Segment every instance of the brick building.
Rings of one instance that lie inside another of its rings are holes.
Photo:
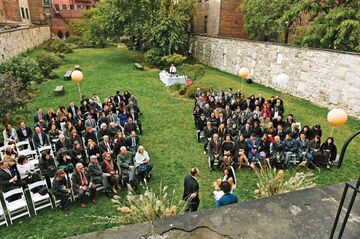
[[[194,19],[194,33],[205,34],[211,36],[233,37],[240,38],[247,38],[247,35],[243,28],[243,21],[242,12],[237,10],[241,0],[199,0],[196,9],[196,13]]]
[[[29,9],[30,13],[31,21],[32,24],[41,25],[46,25],[44,24],[50,25],[50,13],[51,1],[49,0],[28,0],[29,2]]]
[[[51,0],[52,4],[51,13],[51,33],[59,36],[60,37],[69,35],[69,22],[79,20],[82,18],[81,11],[84,10],[88,10],[95,7],[95,5],[99,0]]]
[[[22,19],[20,14],[20,10],[19,1],[17,0],[0,0],[0,17],[1,23],[18,23],[22,22]]]

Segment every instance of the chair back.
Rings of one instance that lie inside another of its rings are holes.
[[[40,181],[38,181],[31,184],[28,184],[29,191],[31,192],[31,190],[35,188],[40,186],[44,186],[47,187],[46,181],[44,180]]]
[[[30,149],[30,142],[27,140],[26,140],[16,143],[16,147],[18,151],[21,151],[25,149]]]
[[[20,188],[22,187],[11,190],[7,192],[3,192],[3,197],[6,202],[9,202],[9,200],[6,200],[10,197],[17,194],[22,194],[23,197],[24,195],[24,193],[22,188]]]

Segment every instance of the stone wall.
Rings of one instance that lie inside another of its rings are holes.
[[[310,101],[318,105],[330,108],[340,107],[349,113],[358,117],[360,116],[360,54],[287,46],[276,44],[260,42],[255,42],[238,39],[209,37],[196,35],[193,47],[192,45],[194,57],[201,62],[208,65],[233,74],[238,74],[240,67],[246,67],[254,72],[254,81],[290,94]],[[291,78],[286,86],[278,86],[273,81],[278,74],[286,73]]]
[[[34,48],[38,46],[44,42],[50,39],[50,30],[49,26],[41,26],[43,27],[38,27],[22,29],[6,32],[0,33],[0,62],[1,62],[10,58],[18,55]]]

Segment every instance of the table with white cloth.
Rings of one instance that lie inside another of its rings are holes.
[[[168,86],[172,85],[176,83],[180,83],[182,84],[186,83],[186,76],[182,76],[172,75],[170,74],[166,71],[162,71],[159,73],[160,79],[166,86]]]

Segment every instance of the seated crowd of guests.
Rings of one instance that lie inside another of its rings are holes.
[[[34,116],[34,127],[27,127],[23,121],[19,123],[19,127],[15,129],[9,124],[5,124],[5,129],[3,133],[5,146],[4,155],[0,162],[0,186],[3,191],[8,191],[20,186],[24,187],[28,184],[45,178],[49,187],[60,200],[60,208],[65,210],[67,201],[72,190],[78,196],[82,207],[86,207],[86,199],[88,198],[95,203],[96,188],[99,184],[104,187],[104,192],[110,197],[117,193],[121,185],[128,183],[136,187],[137,183],[144,178],[150,178],[153,165],[147,152],[140,143],[138,135],[142,133],[140,117],[141,113],[137,100],[130,92],[126,91],[122,95],[118,90],[115,95],[105,99],[102,104],[98,96],[94,95],[90,98],[83,96],[80,102],[80,107],[76,106],[74,102],[70,102],[68,107],[60,106],[56,113],[53,109],[49,109],[45,114],[40,107]],[[35,170],[34,166],[28,162],[27,157],[21,155],[15,143],[28,141],[32,150],[37,150],[50,145],[52,150],[43,150],[39,156],[39,170]]]
[[[230,165],[240,169],[244,165],[253,167],[257,164],[260,164],[266,160],[272,166],[278,168],[288,168],[291,162],[297,162],[306,161],[306,166],[310,168],[317,166],[322,166],[328,168],[334,163],[337,154],[334,140],[331,136],[321,143],[322,131],[319,124],[312,127],[306,126],[300,128],[292,113],[285,114],[285,109],[283,101],[278,96],[274,96],[269,99],[265,99],[260,93],[258,97],[252,95],[247,99],[241,91],[234,92],[230,89],[224,92],[221,88],[216,92],[210,90],[207,92],[203,92],[198,89],[195,94],[195,104],[193,113],[198,143],[203,137],[204,143],[204,154],[209,154],[210,170],[213,170],[216,164],[219,170]]]

